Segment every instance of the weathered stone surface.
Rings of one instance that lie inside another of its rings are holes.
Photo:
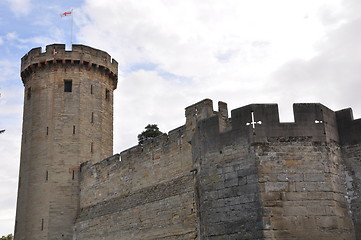
[[[24,239],[28,240],[55,239],[72,239],[72,233],[73,223],[78,211],[79,203],[79,182],[78,178],[80,163],[89,160],[95,163],[111,155],[113,150],[113,91],[116,87],[117,81],[117,63],[105,52],[81,45],[73,45],[72,51],[65,51],[65,45],[55,44],[47,46],[46,52],[41,52],[41,48],[34,49],[22,58],[21,67],[21,74],[25,89],[22,144],[15,235],[16,240]],[[72,92],[65,92],[64,80],[72,80]],[[105,98],[107,89],[110,95]]]

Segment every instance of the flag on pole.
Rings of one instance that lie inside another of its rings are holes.
[[[67,11],[59,15],[62,17],[65,17],[69,15],[71,15],[73,10],[69,11]]]
[[[73,9],[69,10],[71,11],[67,11],[61,14],[60,15],[61,18],[65,17],[69,15],[71,16],[71,34],[70,41],[72,46],[73,32],[73,14],[74,16],[73,11]],[[55,52],[54,56],[56,54]]]

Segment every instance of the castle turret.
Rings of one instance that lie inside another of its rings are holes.
[[[22,140],[17,209],[15,228],[15,239],[37,240],[46,239],[72,239],[72,227],[79,208],[79,187],[78,176],[80,163],[90,160],[94,163],[113,155],[113,92],[117,85],[118,63],[105,52],[82,45],[73,45],[71,51],[66,51],[63,43],[46,46],[46,51],[42,52],[41,48],[34,48],[21,59],[21,77],[25,87]]]

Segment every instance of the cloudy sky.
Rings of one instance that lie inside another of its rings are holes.
[[[115,94],[114,153],[119,152],[137,144],[137,136],[148,123],[157,123],[164,133],[185,123],[183,108],[205,98],[212,98],[215,104],[219,100],[227,102],[230,110],[251,103],[278,103],[282,121],[293,121],[292,102],[320,102],[334,110],[352,107],[356,118],[361,117],[361,103],[357,101],[361,87],[361,0],[355,0],[186,0],[57,0],[0,0],[0,129],[7,129],[0,137],[0,236],[13,232],[16,200],[21,135],[23,88],[19,74],[20,58],[32,48],[55,43],[66,43],[70,49],[71,17],[60,18],[60,13],[73,9],[73,42],[87,45],[106,51],[119,62],[119,83]]]

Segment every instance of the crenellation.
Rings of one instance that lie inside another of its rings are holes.
[[[339,128],[340,141],[344,144],[349,145],[357,144],[361,143],[361,119],[354,119],[352,110],[353,109],[349,108],[348,109],[344,109],[336,112],[336,117]]]
[[[40,68],[46,65],[53,66],[51,65],[61,64],[65,65],[68,61],[69,62],[76,65],[83,66],[89,69],[89,66],[93,66],[94,69],[98,69],[111,77],[114,83],[114,89],[116,88],[117,82],[118,69],[118,65],[117,61],[111,58],[109,54],[103,51],[92,48],[87,46],[81,45],[73,45],[72,51],[65,51],[65,44],[55,44],[51,45],[48,45],[45,52],[41,52],[41,48],[35,48],[28,52],[21,60],[21,75],[23,79],[32,72],[36,71],[36,68]]]
[[[291,123],[284,123],[279,121],[279,114],[277,104],[253,104],[230,111],[232,116],[229,120],[222,116],[222,114],[214,113],[219,115],[219,126],[220,132],[232,132],[236,131],[241,135],[247,138],[252,142],[264,142],[270,137],[297,137],[301,136],[308,137],[312,137],[316,141],[339,141],[338,125],[335,112],[320,104],[313,104],[294,104],[294,110],[295,122]],[[204,121],[215,121],[210,117],[209,117]]]

